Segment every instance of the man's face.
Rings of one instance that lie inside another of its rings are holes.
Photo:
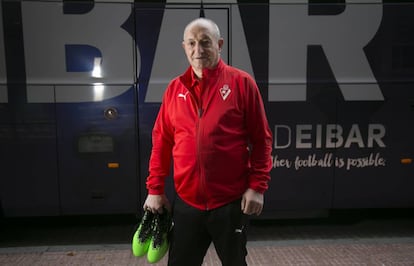
[[[188,60],[193,69],[197,76],[201,77],[203,68],[214,68],[217,64],[219,60],[220,55],[220,51],[223,44],[223,40],[221,38],[217,40],[217,37],[214,37],[209,28],[201,25],[194,25],[185,32],[184,37],[183,46]]]

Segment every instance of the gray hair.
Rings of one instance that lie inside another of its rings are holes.
[[[213,20],[205,18],[199,18],[195,19],[188,24],[187,25],[184,30],[183,39],[185,39],[185,33],[192,27],[196,25],[199,25],[206,28],[209,28],[214,37],[218,40],[221,38],[220,31],[218,26]]]

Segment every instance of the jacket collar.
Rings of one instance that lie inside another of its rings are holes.
[[[225,68],[225,64],[221,58],[220,58],[218,63],[215,68],[209,69],[205,68],[204,70],[203,68],[203,76],[202,80],[208,80],[212,78],[217,77],[221,71]],[[189,67],[188,67],[186,71],[179,77],[182,83],[188,88],[192,88],[192,87],[197,80],[195,79],[195,75],[193,71],[191,66]]]

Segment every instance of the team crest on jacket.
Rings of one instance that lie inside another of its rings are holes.
[[[226,99],[229,95],[231,92],[231,90],[227,84],[226,84],[221,88],[220,89],[220,94],[224,101],[225,99],[226,101]]]

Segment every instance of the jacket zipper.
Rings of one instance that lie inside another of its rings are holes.
[[[204,199],[205,205],[205,210],[209,210],[206,191],[206,186],[204,174],[201,165],[201,155],[200,151],[201,141],[200,125],[203,114],[204,109],[203,111],[202,105],[201,103],[199,104],[194,94],[190,91],[190,94],[193,99],[195,103],[197,113],[196,132],[196,146],[198,174],[200,179],[200,188],[201,186],[200,192],[204,192],[202,194]]]

